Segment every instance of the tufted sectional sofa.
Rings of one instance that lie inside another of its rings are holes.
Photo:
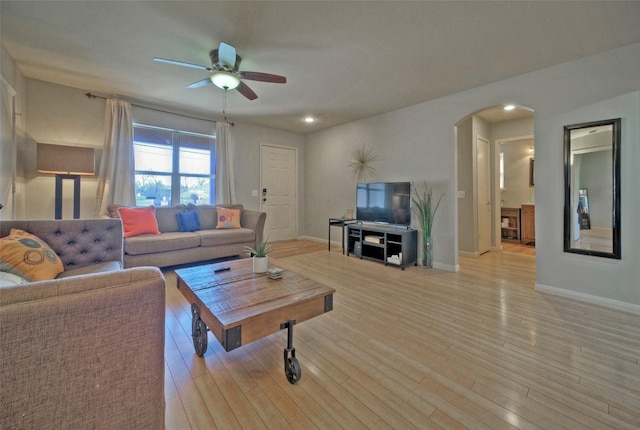
[[[157,267],[140,267],[123,270],[123,231],[120,219],[97,219],[90,220],[0,221],[0,238],[8,235],[12,227],[28,231],[46,242],[59,255],[65,270],[55,279],[0,288],[0,428],[115,428],[164,429],[164,357],[165,279]]]
[[[0,221],[0,237],[7,236],[12,228],[24,230],[37,236],[44,241],[53,249],[63,262],[64,271],[59,277],[66,277],[85,274],[118,270],[123,268],[123,244],[122,225],[120,220],[89,219],[85,220],[70,220]]]

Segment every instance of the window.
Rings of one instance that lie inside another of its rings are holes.
[[[179,203],[210,204],[215,203],[215,137],[211,136],[139,125],[134,125],[135,188],[136,194],[136,204],[140,206],[157,205],[170,205]]]

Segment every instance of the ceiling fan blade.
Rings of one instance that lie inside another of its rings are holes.
[[[213,70],[211,67],[205,66],[189,63],[173,60],[156,57],[155,58],[154,56],[153,61],[169,64],[185,67],[201,70],[211,71]]]
[[[258,97],[257,96],[253,90],[241,81],[239,85],[236,89],[244,96],[248,99],[250,100],[254,100]]]
[[[257,72],[241,71],[240,74],[241,78],[250,80],[266,82],[273,83],[286,83],[286,77],[278,75]]]
[[[236,49],[232,46],[224,42],[221,42],[218,50],[219,64],[224,67],[230,69],[228,70],[233,70],[235,65],[236,59]]]
[[[212,83],[211,79],[210,78],[206,78],[199,81],[191,83],[192,84],[187,85],[187,88],[198,88]]]

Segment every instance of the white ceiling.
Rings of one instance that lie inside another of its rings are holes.
[[[305,133],[375,115],[640,41],[640,1],[489,2],[481,1],[341,1],[258,2],[134,1],[0,1],[1,41],[26,76],[106,95],[114,94],[164,107],[168,107],[215,119],[221,118],[223,91],[211,85],[193,90],[184,86],[207,76],[206,72],[153,62],[155,56],[210,66],[208,52],[224,41],[235,46],[243,60],[241,69],[284,75],[289,79],[286,85],[245,81],[260,97],[251,102],[235,91],[229,93],[226,112],[230,120],[248,122],[300,133]],[[311,126],[301,121],[308,114],[318,119]]]

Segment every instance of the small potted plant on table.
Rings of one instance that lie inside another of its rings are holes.
[[[267,272],[268,268],[268,253],[274,248],[275,244],[268,244],[268,238],[257,243],[255,249],[247,246],[244,248],[253,255],[253,273],[263,273]]]

